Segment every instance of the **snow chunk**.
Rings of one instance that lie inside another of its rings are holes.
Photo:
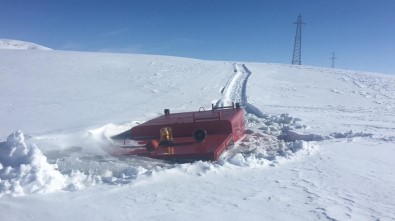
[[[56,170],[56,165],[52,165],[47,162],[47,159],[35,145],[28,146],[25,142],[23,133],[20,131],[14,131],[4,142],[0,142],[0,196],[7,194],[15,196],[18,195],[23,195],[27,193],[47,193],[62,189],[64,185],[65,180],[62,174]]]
[[[336,132],[331,134],[330,136],[334,138],[345,138],[362,137],[373,137],[373,134],[371,133],[357,132],[353,132],[351,129],[350,131],[341,133],[342,132]]]
[[[235,154],[230,160],[230,164],[231,163],[238,166],[243,166],[246,162],[244,156],[240,153]]]

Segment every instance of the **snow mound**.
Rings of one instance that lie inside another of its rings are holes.
[[[0,49],[11,49],[30,50],[53,50],[51,49],[34,43],[16,40],[4,39],[0,39]]]
[[[315,151],[317,147],[316,143],[309,141],[318,141],[322,139],[309,139],[312,137],[303,135],[295,136],[293,140],[285,139],[289,133],[298,134],[292,131],[293,130],[306,128],[306,126],[302,124],[301,119],[292,117],[288,114],[273,115],[265,115],[261,118],[253,114],[247,114],[246,118],[247,122],[247,126],[246,137],[235,145],[221,156],[220,163],[246,167],[255,167],[268,165],[273,166],[283,162],[298,158],[304,155],[309,155]],[[314,135],[314,137],[321,137],[318,135]]]
[[[0,196],[5,194],[16,195],[23,195],[29,193],[47,193],[62,189],[65,183],[65,178],[60,172],[56,170],[56,165],[52,165],[47,162],[47,159],[35,145],[26,145],[22,131],[15,131],[3,142],[0,143]]]

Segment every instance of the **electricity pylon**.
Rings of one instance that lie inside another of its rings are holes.
[[[332,63],[331,67],[334,68],[335,66],[335,58],[336,60],[335,54],[336,53],[332,52],[332,57],[330,58],[332,62]]]
[[[297,22],[293,24],[295,24],[297,25],[295,39],[293,54],[292,64],[295,65],[301,65],[301,34],[302,24],[306,24],[302,21],[302,17],[300,13],[297,20]]]

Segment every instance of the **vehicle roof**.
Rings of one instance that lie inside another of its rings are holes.
[[[242,111],[243,110],[240,108],[230,109],[224,109],[201,111],[188,112],[176,113],[171,113],[167,115],[163,115],[148,121],[140,125],[143,126],[168,124],[179,123],[186,123],[206,121],[215,121],[219,120],[230,121],[234,118],[236,112]]]

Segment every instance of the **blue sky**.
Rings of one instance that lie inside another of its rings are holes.
[[[291,63],[294,39],[296,27],[294,23],[301,12],[305,24],[302,30],[302,64],[327,67],[331,65],[331,53],[335,52],[336,59],[335,66],[339,68],[388,73],[395,74],[395,0],[222,0],[52,0],[0,0],[0,38],[14,39],[34,42],[57,50],[97,51],[169,55],[214,60],[231,60],[278,63]]]

